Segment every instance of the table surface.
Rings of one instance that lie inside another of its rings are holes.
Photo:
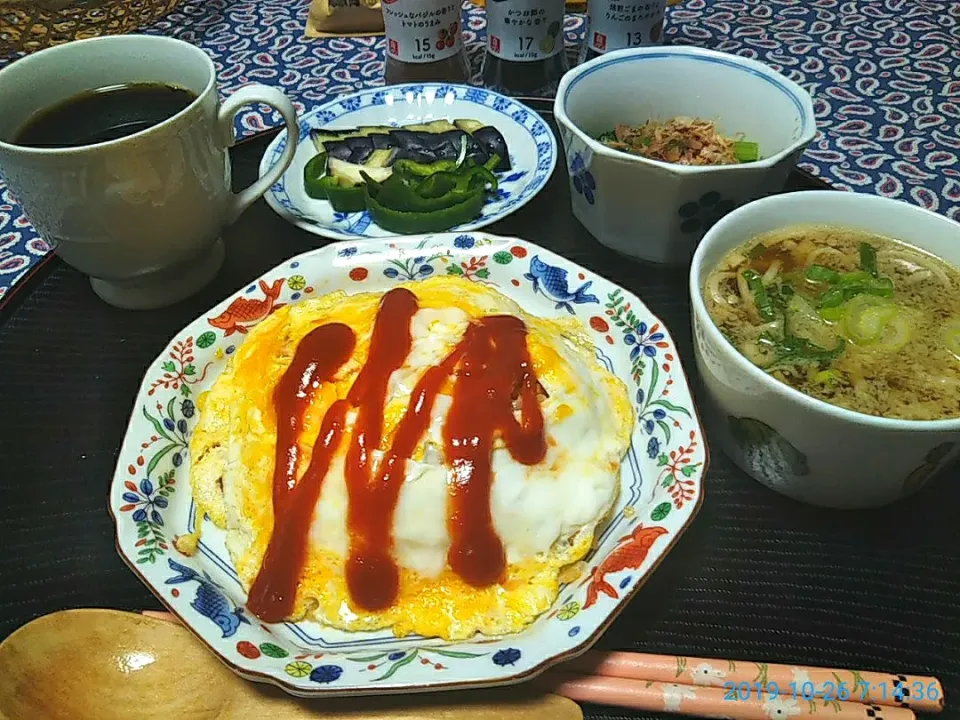
[[[956,509],[960,504],[960,485],[949,475],[912,498],[883,509],[866,512],[827,511],[787,500],[748,478],[715,449],[705,481],[705,500],[697,519],[601,641],[603,647],[700,656],[932,674],[942,678],[948,696],[960,697],[960,557],[957,551]],[[96,299],[85,277],[54,258],[0,309],[0,374],[6,419],[0,438],[0,491],[6,511],[0,524],[0,638],[34,617],[68,607],[160,608],[159,603],[118,558],[106,498],[121,440],[144,369],[177,331],[228,294],[285,259],[326,242],[283,222],[261,199],[226,233],[227,261],[217,280],[201,294],[168,310],[135,313],[114,309]],[[630,261],[597,244],[570,214],[565,168],[558,166],[546,190],[518,213],[489,228],[492,233],[519,236],[553,250],[635,292],[670,328],[696,393],[699,389],[693,359],[685,272]],[[237,185],[251,181],[268,139],[259,137],[232,151]],[[652,717],[610,708],[586,707],[587,717]]]
[[[839,188],[903,199],[960,220],[960,2],[949,0],[685,0],[668,10],[665,43],[692,44],[763,61],[808,89],[814,97],[819,134],[801,160],[802,168]],[[270,84],[288,93],[300,113],[347,93],[382,83],[384,40],[380,37],[310,39],[302,36],[311,0],[184,0],[176,11],[143,31],[172,36],[196,44],[210,54],[216,64],[221,94],[228,95],[249,81]],[[0,180],[0,298],[35,268],[49,251]],[[485,41],[485,12],[465,0],[464,37],[475,71],[479,69]],[[237,118],[236,131],[244,137],[280,124],[280,118],[263,105],[244,110]],[[583,37],[583,16],[567,16],[566,43],[576,45]]]

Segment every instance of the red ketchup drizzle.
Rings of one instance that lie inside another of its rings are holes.
[[[346,401],[338,400],[327,411],[314,446],[310,464],[298,483],[296,477],[301,457],[298,443],[304,416],[322,383],[330,381],[336,373],[351,357],[355,346],[355,334],[347,325],[329,324],[314,329],[302,339],[291,363],[273,392],[277,418],[277,440],[273,487],[274,528],[259,572],[249,592],[248,606],[252,613],[266,622],[280,622],[293,611],[296,591],[307,553],[307,535],[322,483],[341,438],[347,409]]]
[[[541,462],[546,452],[542,413],[537,398],[538,383],[526,343],[526,325],[515,316],[489,316],[470,326],[458,347],[463,357],[454,387],[451,406],[443,430],[446,459],[451,468],[449,529],[452,540],[447,559],[451,568],[470,585],[484,587],[501,581],[506,564],[504,549],[493,525],[490,494],[492,485],[491,452],[498,432],[512,456],[520,463],[531,465]],[[520,420],[514,416],[514,400],[519,402]]]
[[[348,496],[347,526],[350,534],[350,553],[346,567],[347,586],[354,604],[370,612],[386,609],[396,600],[400,572],[393,556],[392,525],[406,464],[429,426],[434,401],[448,378],[456,371],[451,407],[443,429],[445,457],[451,468],[449,529],[452,540],[447,559],[452,569],[471,586],[484,587],[501,581],[506,564],[504,548],[493,526],[490,498],[492,482],[491,453],[498,434],[516,460],[528,466],[540,462],[547,451],[537,394],[538,384],[526,343],[526,325],[514,316],[488,316],[469,326],[458,346],[438,365],[425,370],[373,478],[371,453],[382,444],[384,408],[390,375],[404,364],[412,346],[410,323],[419,306],[415,294],[398,287],[382,297],[366,361],[345,399],[335,402],[326,413],[310,465],[298,484],[295,479],[299,452],[296,443],[303,416],[321,382],[328,381],[353,353],[354,334],[343,324],[318,327],[304,339],[275,393],[278,421],[278,439],[274,489],[275,525],[263,565],[250,593],[250,611],[267,622],[278,622],[290,614],[306,554],[309,527],[323,478],[340,441],[349,405],[358,412],[344,463]],[[519,421],[514,414],[514,403],[519,403]]]
[[[422,413],[407,411],[390,449],[384,456],[375,482],[371,476],[372,464],[370,453],[378,448],[382,440],[384,407],[390,374],[402,366],[411,349],[410,323],[419,306],[416,296],[406,289],[397,288],[386,293],[382,299],[372,334],[367,360],[350,389],[348,399],[358,410],[345,463],[345,476],[348,493],[347,527],[350,534],[350,553],[346,566],[346,580],[351,597],[358,606],[367,610],[378,610],[389,607],[396,595],[399,581],[398,569],[391,555],[392,544],[391,531],[393,514],[403,479],[403,463],[413,451],[429,420],[429,407]],[[404,440],[415,434],[412,443]],[[405,450],[407,457],[399,456]]]

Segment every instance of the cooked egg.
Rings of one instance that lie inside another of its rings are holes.
[[[470,323],[490,315],[513,315],[525,321],[530,358],[545,395],[539,397],[546,443],[545,458],[532,466],[516,461],[501,439],[495,439],[491,460],[493,480],[489,498],[492,524],[504,547],[506,566],[501,583],[477,588],[462,580],[446,563],[451,540],[448,524],[450,471],[445,463],[443,429],[450,406],[454,378],[447,380],[433,406],[428,427],[406,467],[393,518],[391,553],[399,569],[399,589],[393,604],[375,613],[358,607],[351,597],[344,572],[351,541],[346,519],[349,501],[344,471],[347,442],[340,443],[322,483],[307,539],[308,550],[290,620],[308,619],[349,631],[390,628],[398,636],[414,633],[452,640],[479,634],[499,635],[518,631],[551,606],[557,596],[561,573],[589,553],[595,534],[609,515],[618,495],[621,462],[629,445],[635,418],[625,385],[598,364],[588,334],[575,318],[547,319],[532,316],[492,287],[451,276],[401,284],[416,296],[419,306],[410,325],[411,347],[403,365],[390,376],[384,408],[383,440],[372,454],[375,468],[409,406],[412,391],[426,369],[440,364],[460,342]],[[317,392],[304,418],[299,440],[300,474],[307,466],[326,411],[347,393],[366,361],[382,293],[335,293],[280,308],[251,331],[211,389],[198,398],[199,424],[190,441],[192,490],[199,509],[226,533],[226,544],[241,581],[248,590],[259,572],[274,527],[273,480],[277,433],[274,391],[305,335],[323,324],[342,323],[353,329],[357,340],[351,359]],[[347,412],[346,438],[357,413]]]

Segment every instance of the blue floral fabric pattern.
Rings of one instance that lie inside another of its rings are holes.
[[[761,60],[812,91],[820,131],[801,161],[801,167],[838,188],[898,198],[960,220],[960,4],[952,0],[817,0],[685,0],[668,11],[665,43],[691,44]],[[176,37],[200,46],[213,57],[225,97],[247,82],[263,82],[283,89],[301,112],[335,96],[382,83],[384,38],[380,37],[305,39],[303,33],[310,0],[185,0],[176,12],[142,31]],[[37,235],[6,188],[0,182],[0,299],[50,250]],[[484,12],[467,2],[463,34],[475,70],[479,69],[485,35]],[[247,136],[280,124],[279,116],[263,106],[245,109],[237,118],[237,134]],[[567,43],[580,42],[584,18],[569,16],[565,27]]]

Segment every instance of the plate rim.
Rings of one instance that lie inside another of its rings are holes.
[[[697,492],[688,514],[668,539],[645,572],[625,594],[621,596],[592,631],[568,648],[544,657],[531,666],[506,675],[472,680],[442,680],[432,683],[398,681],[381,685],[320,685],[310,688],[289,681],[276,672],[255,670],[239,664],[196,630],[156,588],[122,547],[120,517],[115,511],[112,500],[118,483],[124,482],[124,445],[138,415],[137,409],[149,383],[153,365],[165,356],[172,343],[198,321],[217,314],[217,310],[242,296],[244,288],[268,276],[282,272],[293,262],[302,263],[304,259],[332,252],[337,255],[346,247],[370,243],[383,245],[385,250],[399,242],[411,244],[423,239],[442,237],[446,242],[431,247],[453,247],[458,231],[379,238],[354,238],[349,241],[333,242],[284,259],[261,273],[191,320],[172,335],[160,351],[147,365],[133,401],[133,405],[118,451],[117,461],[107,494],[107,508],[114,525],[114,542],[118,555],[159,602],[211,652],[235,673],[248,680],[277,686],[289,694],[302,698],[363,696],[377,694],[394,695],[509,686],[531,680],[557,665],[575,658],[590,650],[623,612],[693,523],[701,508],[706,487],[706,477],[710,464],[710,450],[692,384],[681,360],[675,363],[691,401],[691,416],[699,432],[703,455],[703,465],[697,477]],[[631,290],[542,246],[519,237],[479,233],[493,240],[522,246],[552,262],[557,260],[593,274],[641,305],[649,318],[661,324],[675,344],[674,336],[666,324]],[[529,624],[524,630],[497,639],[520,638],[530,628]],[[469,644],[470,639],[452,644]],[[559,594],[551,608],[560,600]]]
[[[539,119],[545,125],[551,148],[551,162],[541,185],[520,201],[506,213],[479,219],[435,234],[448,232],[465,233],[473,232],[505,219],[523,208],[544,190],[552,177],[558,162],[560,147],[555,134],[542,114],[519,99],[504,95],[493,90],[460,83],[425,82],[421,83],[408,83],[379,87],[368,88],[340,96],[314,107],[298,116],[298,124],[351,98],[373,95],[391,90],[416,89],[420,91],[430,88],[452,88],[456,90],[482,92],[494,98],[509,102]],[[338,241],[364,241],[385,239],[394,235],[374,236],[346,234],[328,226],[304,220],[288,211],[277,198],[274,189],[278,183],[274,183],[264,192],[263,197],[272,210],[285,221],[314,235]],[[258,164],[258,181],[274,165],[269,160],[277,145],[287,137],[287,130],[284,126],[271,140],[265,149]],[[420,237],[430,233],[418,233],[396,237]],[[456,100],[472,102],[463,97]],[[284,174],[290,171],[289,167]]]

